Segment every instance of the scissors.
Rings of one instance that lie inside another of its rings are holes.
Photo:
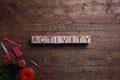
[[[1,45],[6,54],[4,60],[4,61],[8,63],[9,62],[14,61],[14,56],[9,52],[8,51],[3,43],[1,41]]]

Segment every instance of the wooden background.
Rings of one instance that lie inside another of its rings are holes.
[[[25,59],[27,63],[27,67],[31,67],[35,70],[35,74],[36,74],[35,80],[51,80],[33,66],[30,62],[31,58],[33,60],[46,69],[50,74],[54,76],[55,80],[120,80],[120,0],[0,0],[0,38],[3,38],[5,36],[21,44],[22,46],[22,50],[24,54],[22,58],[18,58],[17,57],[15,63],[21,59]],[[62,35],[60,36],[68,35],[72,36],[81,35],[90,35],[93,42],[87,45],[31,45],[30,43],[30,39],[32,35],[48,35],[57,36]],[[4,56],[4,53],[1,47],[0,50],[0,57],[1,61]],[[10,50],[13,46],[7,43]]]

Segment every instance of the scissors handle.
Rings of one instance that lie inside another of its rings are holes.
[[[13,61],[14,61],[14,56],[10,53],[6,53],[5,58],[4,57],[5,62],[8,62],[6,63]]]

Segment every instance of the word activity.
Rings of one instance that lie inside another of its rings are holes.
[[[90,43],[91,41],[91,37],[89,36],[32,36],[31,39],[31,43],[36,44],[66,44],[73,43],[77,44],[82,43]]]

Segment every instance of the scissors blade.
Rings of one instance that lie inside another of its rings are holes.
[[[1,45],[3,49],[5,52],[6,53],[8,53],[8,51],[3,43],[1,41]]]

